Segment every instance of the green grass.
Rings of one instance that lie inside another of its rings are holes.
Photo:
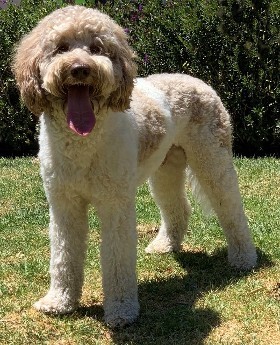
[[[280,260],[280,188],[280,161],[272,158],[262,159],[235,159],[246,212],[259,253],[259,267],[252,272],[244,274],[229,267],[226,260],[226,245],[224,237],[215,218],[206,218],[192,198],[193,213],[190,225],[191,232],[186,236],[182,252],[178,254],[156,255],[145,255],[144,248],[153,237],[159,224],[159,214],[150,196],[146,185],[139,189],[137,201],[138,228],[139,232],[138,263],[139,293],[141,312],[138,322],[122,330],[112,331],[103,324],[102,295],[99,256],[99,239],[98,221],[92,209],[90,213],[90,240],[86,268],[86,277],[80,309],[69,316],[53,317],[41,314],[32,309],[32,304],[47,291],[49,280],[48,269],[49,253],[48,230],[48,208],[40,180],[38,160],[31,158],[18,159],[0,159],[0,344],[133,344],[137,345],[154,344],[212,344],[268,344],[273,345],[280,344],[280,310],[279,306]]]

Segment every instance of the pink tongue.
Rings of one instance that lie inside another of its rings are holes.
[[[69,127],[76,133],[82,136],[86,136],[91,132],[94,127],[96,121],[95,117],[90,100],[89,93],[89,86],[83,85],[71,85],[68,90],[67,111],[67,122]]]

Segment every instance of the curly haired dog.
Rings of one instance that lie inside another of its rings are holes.
[[[55,11],[42,20],[19,44],[16,50],[13,63],[13,70],[25,104],[35,114],[40,115],[40,150],[39,155],[44,186],[50,208],[50,230],[51,252],[50,268],[51,282],[49,293],[34,305],[37,309],[47,313],[70,313],[77,307],[83,285],[83,267],[87,244],[88,225],[87,214],[90,202],[94,205],[101,221],[101,261],[103,280],[105,320],[111,326],[121,326],[134,321],[139,313],[136,272],[136,231],[135,200],[136,188],[148,178],[152,193],[160,209],[162,223],[157,236],[146,249],[147,253],[178,251],[182,242],[191,212],[185,192],[185,182],[186,168],[191,171],[191,183],[206,195],[220,222],[228,241],[228,256],[230,264],[241,269],[251,269],[256,263],[256,254],[242,206],[237,179],[232,160],[230,118],[215,91],[200,80],[186,75],[174,74],[153,75],[147,78],[135,79],[136,73],[135,56],[128,44],[125,31],[106,15],[96,10],[79,6],[71,6]]]

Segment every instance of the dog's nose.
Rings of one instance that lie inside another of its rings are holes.
[[[71,74],[74,78],[82,80],[89,76],[90,72],[90,67],[86,64],[82,64],[76,63],[71,66]]]

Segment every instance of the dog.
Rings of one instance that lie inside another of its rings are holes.
[[[119,327],[134,322],[139,313],[136,271],[136,231],[135,196],[137,187],[149,178],[150,189],[161,213],[161,225],[156,237],[146,248],[147,253],[161,253],[179,251],[187,228],[191,210],[185,191],[186,171],[190,172],[190,181],[195,190],[205,197],[215,212],[224,231],[228,244],[228,259],[230,264],[240,269],[250,269],[256,265],[256,253],[242,205],[236,172],[233,166],[230,117],[215,91],[201,80],[182,74],[164,74],[152,75],[146,78],[136,78],[136,57],[129,45],[124,30],[107,15],[97,10],[80,6],[70,6],[56,10],[46,17],[28,34],[21,40],[15,50],[12,67],[22,98],[29,110],[40,117],[39,154],[41,173],[50,211],[50,238],[51,248],[50,271],[51,280],[49,292],[35,304],[35,308],[46,313],[62,314],[72,312],[77,308],[83,285],[83,268],[87,246],[88,226],[87,212],[89,204],[93,204],[101,221],[101,259],[105,322],[112,327]]]

